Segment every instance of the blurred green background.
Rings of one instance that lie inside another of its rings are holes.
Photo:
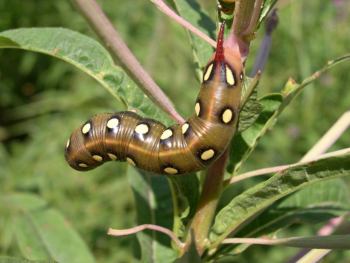
[[[59,210],[78,231],[99,262],[130,262],[134,260],[132,253],[138,250],[136,237],[111,238],[105,235],[107,227],[124,228],[135,225],[135,211],[131,189],[124,174],[125,164],[107,164],[97,170],[84,174],[73,171],[65,162],[63,152],[65,143],[72,130],[95,113],[123,110],[122,106],[93,80],[68,64],[44,55],[22,51],[5,49],[0,51],[0,192],[4,194],[16,191],[35,193],[47,200],[49,204]],[[349,52],[350,38],[350,2],[345,0],[323,1],[314,0],[306,1],[281,0],[278,5],[279,25],[274,33],[271,53],[259,86],[259,96],[279,91],[290,76],[300,82],[332,59]],[[190,115],[199,86],[186,31],[159,12],[150,1],[119,1],[105,0],[99,2],[136,56],[173,101],[182,116]],[[249,170],[298,161],[307,151],[350,105],[350,84],[349,63],[344,63],[328,72],[306,89],[283,114],[274,129],[264,138],[244,169]],[[88,35],[96,39],[95,35],[69,1],[21,0],[0,0],[0,31],[23,27],[65,27]],[[257,261],[262,253],[273,262],[283,262],[299,250],[293,249],[272,249],[267,256],[267,248],[251,248],[239,260],[246,262]],[[10,238],[1,235],[9,220],[3,210],[0,219],[0,254],[18,255],[19,251]],[[247,72],[249,72],[264,31],[260,30],[252,44],[251,53],[247,62]],[[200,0],[201,4],[215,20],[215,1]],[[349,130],[332,148],[333,150],[349,147]],[[345,252],[332,253],[328,260],[333,262]]]

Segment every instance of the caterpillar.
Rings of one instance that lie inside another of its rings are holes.
[[[94,116],[73,132],[67,142],[65,149],[65,157],[69,165],[76,170],[85,171],[92,169],[108,161],[126,161],[135,167],[155,173],[171,175],[188,173],[204,169],[221,155],[229,143],[236,129],[240,104],[243,75],[243,67],[239,52],[229,48],[224,47],[224,23],[222,23],[218,35],[216,50],[205,67],[200,91],[194,106],[194,114],[182,124],[178,124],[168,127],[155,120],[141,117],[135,113],[128,111],[101,114]]]

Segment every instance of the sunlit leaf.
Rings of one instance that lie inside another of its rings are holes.
[[[134,195],[137,212],[137,224],[150,224],[159,225],[172,230],[172,221],[173,217],[172,206],[172,198],[167,179],[162,176],[157,176],[130,168],[128,171],[128,176]],[[169,262],[173,262],[176,257],[176,252],[171,247],[169,238],[163,234],[153,231],[141,231],[137,235],[141,248],[142,262],[159,262],[164,263]]]
[[[21,29],[10,30],[0,33],[0,48],[8,48],[21,49],[46,54],[65,61],[73,65],[99,82],[111,95],[124,103],[125,107],[133,109],[137,109],[140,113],[163,120],[169,120],[150,100],[123,71],[122,69],[116,66],[108,52],[96,41],[84,35],[67,29],[59,28],[23,28]]]
[[[172,195],[174,200],[173,204],[174,208],[174,231],[178,236],[182,236],[185,232],[185,227],[194,214],[196,209],[199,196],[200,192],[199,185],[199,181],[196,174],[188,174],[184,176],[176,176],[168,178],[171,189]]]
[[[53,259],[59,262],[84,262],[91,263],[95,261],[92,255],[79,235],[64,217],[56,210],[48,207],[45,201],[34,195],[30,194],[10,194],[0,198],[7,208],[7,213],[11,214],[15,222],[16,228],[14,228],[16,239],[19,247],[24,257],[31,260],[44,260]]]
[[[324,223],[332,218],[344,215],[350,210],[350,192],[343,180],[339,178],[334,180],[322,181],[309,186],[277,202],[263,212],[235,235],[238,237],[258,237],[268,235],[274,235],[278,230],[287,228],[293,224],[307,224],[312,225]],[[231,251],[228,246],[222,248],[220,253],[233,254],[242,253],[245,249],[249,247],[249,243],[233,247]]]
[[[217,214],[212,230],[210,234],[210,239],[214,247],[217,245],[232,232],[237,232],[250,219],[278,200],[292,193],[313,183],[342,176],[350,176],[350,155],[346,154],[338,157],[333,157],[297,166],[274,175],[270,179],[251,188],[236,197]]]
[[[176,8],[181,16],[203,32],[215,39],[215,24],[208,15],[201,7],[198,1],[194,0],[174,0]],[[212,47],[208,43],[196,36],[189,32],[190,40],[192,45],[195,62],[198,64],[197,70],[201,70],[207,63],[210,55],[213,51]]]

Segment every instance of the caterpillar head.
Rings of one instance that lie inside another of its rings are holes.
[[[237,45],[225,45],[224,37],[224,33],[225,23],[223,22],[220,27],[217,41],[217,45],[216,50],[209,61],[204,71],[203,82],[212,80],[218,82],[224,82],[231,86],[236,85],[243,80],[243,67],[242,58],[239,49]]]

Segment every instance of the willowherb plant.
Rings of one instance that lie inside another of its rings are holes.
[[[105,161],[126,160],[136,168],[129,167],[126,172],[133,190],[138,217],[138,225],[129,229],[109,229],[108,234],[114,236],[137,234],[141,249],[141,262],[216,262],[234,257],[244,252],[247,247],[254,244],[307,248],[350,249],[350,236],[345,234],[278,238],[273,237],[276,232],[298,221],[334,222],[339,225],[348,212],[349,195],[342,197],[341,202],[332,203],[332,193],[343,186],[336,178],[350,175],[350,148],[324,154],[350,124],[349,112],[345,113],[323,138],[298,163],[267,168],[244,173],[240,172],[263,136],[272,128],[281,114],[304,88],[334,66],[349,59],[349,54],[328,62],[326,66],[299,83],[290,78],[279,93],[268,94],[261,97],[257,96],[260,77],[270,49],[273,29],[277,26],[276,1],[266,0],[222,0],[218,2],[218,24],[226,24],[226,41],[222,25],[215,54],[207,61],[215,42],[208,37],[215,23],[206,15],[207,23],[200,23],[198,17],[205,15],[205,11],[184,0],[174,0],[178,15],[161,0],[152,1],[162,12],[188,29],[195,60],[202,84],[193,116],[185,121],[176,111],[171,102],[142,67],[122,40],[100,8],[94,0],[73,0],[77,8],[83,14],[107,47],[108,51],[93,39],[67,29],[57,28],[23,28],[0,32],[0,48],[22,49],[46,54],[68,62],[96,80],[128,109],[136,111],[140,116],[129,111],[117,114],[98,115],[86,122],[72,134],[66,145],[66,157],[70,165],[79,170],[87,170],[99,165]],[[23,252],[23,256],[32,260],[52,258],[59,262],[94,262],[93,257],[81,241],[71,233],[56,229],[51,231],[39,230],[50,243],[51,249],[48,258],[39,253]],[[265,23],[266,33],[251,74],[245,73],[244,67],[246,60],[252,60],[248,50],[257,30],[262,30]],[[234,191],[240,181],[259,176],[265,179],[234,196],[229,193]],[[69,236],[74,249],[66,248],[61,254],[55,238],[58,233]],[[57,225],[64,225],[64,219],[57,212],[46,211],[47,220],[56,220]],[[172,119],[179,123],[169,127],[148,118],[152,117],[169,125],[170,119],[158,109],[164,109]],[[28,244],[39,251],[40,240],[27,242],[19,241],[21,247]],[[11,200],[33,199],[27,196],[14,196]],[[35,208],[45,206],[42,202],[34,198]],[[117,58],[125,69],[116,66],[113,58]],[[331,250],[323,250],[321,257]],[[156,176],[152,172],[165,175]]]

